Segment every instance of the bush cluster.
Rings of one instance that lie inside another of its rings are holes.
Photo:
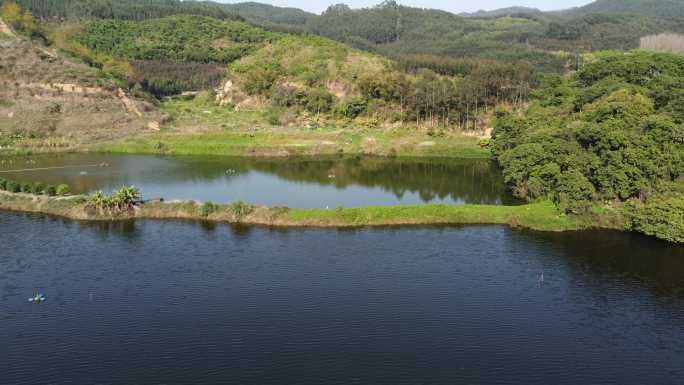
[[[110,195],[105,195],[101,190],[91,196],[88,202],[89,207],[102,210],[117,211],[122,211],[130,209],[139,202],[142,197],[141,191],[137,188],[133,186],[124,186]]]
[[[551,198],[568,212],[581,212],[596,202],[611,201],[624,202],[633,199],[644,201],[650,197],[668,191],[684,171],[684,93],[680,92],[684,76],[684,58],[675,55],[640,52],[622,53],[613,52],[597,55],[597,61],[587,65],[572,78],[556,77],[547,79],[536,93],[534,102],[523,117],[503,111],[498,112],[490,148],[502,167],[506,181],[517,196],[528,199]]]
[[[66,196],[71,194],[71,189],[69,185],[65,184],[61,184],[57,186],[44,184],[39,182],[34,183],[26,182],[21,183],[16,181],[3,178],[0,178],[0,190],[15,193],[24,193],[37,195],[58,196]]]
[[[214,213],[219,211],[221,207],[220,205],[212,202],[204,202],[199,208],[199,214],[200,216],[205,218]]]
[[[680,194],[674,194],[670,196],[660,196],[655,199],[650,199],[644,203],[637,200],[630,201],[626,206],[625,212],[628,222],[628,228],[672,242],[684,243],[684,197]]]
[[[236,219],[240,220],[252,213],[254,211],[254,207],[249,204],[241,201],[237,201],[229,205],[228,210]]]

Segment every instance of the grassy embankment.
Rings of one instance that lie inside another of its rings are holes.
[[[89,208],[87,197],[82,196],[66,197],[50,197],[16,193],[0,192],[0,209],[15,211],[42,213],[80,220],[110,220],[140,218],[145,219],[183,219],[289,227],[349,227],[411,225],[425,225],[494,224],[548,231],[578,230],[590,227],[588,223],[575,217],[562,215],[551,202],[543,202],[520,206],[436,205],[391,207],[340,208],[331,210],[321,209],[294,209],[279,207],[272,208],[258,207],[237,203],[222,205],[211,205],[208,210],[198,203],[190,201],[144,204],[128,212],[116,213]]]
[[[84,136],[76,139],[69,135],[52,134],[48,135],[0,135],[0,155],[13,156],[61,152],[96,152],[183,155],[260,156],[275,156],[361,154],[382,156],[484,158],[490,158],[489,150],[478,146],[479,138],[451,131],[440,131],[426,132],[410,126],[380,127],[357,127],[352,122],[338,121],[329,121],[317,128],[303,128],[275,126],[267,122],[266,111],[236,111],[210,103],[175,100],[163,103],[163,110],[174,119],[159,132],[140,131],[136,133],[128,133],[113,141],[110,134],[97,137]]]
[[[44,153],[67,152],[102,152],[140,154],[248,156],[347,155],[363,154],[379,156],[485,158],[491,157],[489,151],[479,145],[479,137],[463,135],[459,132],[442,130],[430,131],[420,130],[413,126],[371,127],[358,126],[356,122],[330,119],[322,121],[318,128],[285,127],[268,123],[267,111],[236,111],[199,98],[198,100],[173,100],[162,103],[163,111],[173,119],[158,132],[140,131],[136,133],[128,132],[113,141],[110,135],[74,137],[70,135],[51,134],[45,135],[0,134],[0,155],[14,156]]]
[[[88,149],[103,152],[149,154],[201,155],[258,156],[357,154],[385,156],[421,156],[475,158],[490,158],[489,151],[479,146],[477,137],[463,135],[457,132],[440,131],[425,132],[409,126],[379,127],[360,127],[353,122],[341,120],[325,120],[316,128],[302,128],[284,127],[270,124],[265,111],[239,111],[215,105],[212,101],[199,99],[189,101],[177,100],[164,102],[164,110],[173,118],[173,122],[158,133],[140,135],[122,140],[94,145]]]

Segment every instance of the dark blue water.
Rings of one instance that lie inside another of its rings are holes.
[[[0,212],[0,384],[381,384],[682,384],[684,367],[684,249],[631,234],[604,232],[550,234],[518,231],[496,226],[440,228],[337,230],[287,230],[192,223],[147,221],[91,224]],[[40,306],[26,302],[36,286],[44,288],[48,301]]]

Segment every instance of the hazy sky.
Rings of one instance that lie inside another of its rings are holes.
[[[465,12],[472,12],[482,9],[489,10],[513,6],[522,6],[533,7],[545,10],[555,10],[568,8],[588,4],[594,0],[474,0],[398,0],[398,3],[408,6],[427,8],[434,8],[441,9],[456,13]],[[277,6],[294,7],[317,13],[324,11],[330,5],[340,3],[344,3],[353,8],[357,8],[373,6],[382,2],[382,0],[265,0],[253,0],[253,1],[272,4]],[[246,1],[248,0],[218,0],[227,3],[237,3]]]

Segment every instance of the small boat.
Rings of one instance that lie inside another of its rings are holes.
[[[34,296],[28,299],[29,302],[34,303],[41,303],[45,301],[46,299],[46,297],[37,290],[34,295]]]
[[[39,296],[33,297],[28,299],[29,302],[36,303],[41,303],[45,301],[46,299],[46,297],[42,295],[37,295]]]

